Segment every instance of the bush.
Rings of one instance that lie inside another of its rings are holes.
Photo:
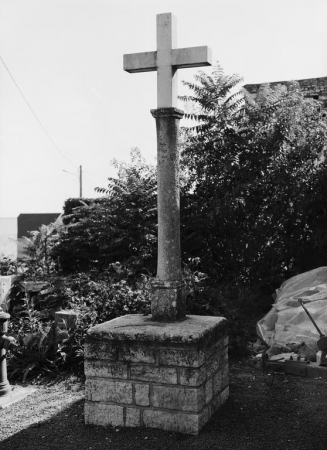
[[[224,317],[228,320],[229,350],[231,354],[238,355],[243,355],[248,353],[248,346],[249,342],[254,340],[255,336],[255,331],[254,322],[259,314],[266,310],[260,306],[260,300],[263,294],[256,289],[247,287],[224,285],[218,285],[205,274],[195,269],[191,270],[189,267],[185,266],[183,271],[187,286],[187,314]],[[256,311],[253,318],[249,324],[249,317]]]
[[[85,334],[90,327],[122,315],[138,313],[146,314],[150,313],[150,290],[149,279],[144,275],[136,277],[127,269],[116,263],[110,267],[110,272],[96,276],[92,274],[80,273],[73,276],[52,279],[53,290],[48,300],[41,303],[43,310],[39,308],[40,304],[31,302],[29,298],[25,297],[21,308],[13,313],[10,321],[8,334],[15,337],[19,344],[18,348],[10,353],[8,359],[8,378],[23,381],[42,375],[55,376],[68,371],[81,374],[83,370]],[[54,321],[54,315],[44,314],[48,307],[50,302],[55,302],[57,308],[72,309],[80,314],[75,329],[58,328]]]
[[[182,165],[187,175],[187,181],[181,201],[181,230],[184,258],[200,256],[202,270],[224,283],[235,284],[235,281],[250,284],[271,282],[278,277],[287,278],[300,272],[327,264],[325,230],[327,225],[326,198],[324,187],[326,179],[327,121],[321,114],[319,102],[304,97],[297,83],[290,83],[286,86],[262,86],[257,102],[242,92],[231,94],[240,78],[225,76],[218,66],[210,76],[202,72],[196,78],[198,84],[186,83],[194,94],[183,99],[197,105],[199,113],[193,115],[200,123],[196,130],[187,130],[182,152]]]
[[[78,199],[70,199],[65,202],[63,221],[65,225],[59,235],[59,239],[52,249],[52,257],[57,260],[64,273],[85,272],[91,270],[101,272],[107,270],[109,266],[117,260],[139,272],[148,274],[155,272],[156,250],[156,172],[154,167],[146,164],[142,158],[138,149],[132,149],[130,164],[113,162],[118,171],[118,179],[109,178],[108,188],[95,188],[98,192],[103,193],[104,197],[94,200]]]

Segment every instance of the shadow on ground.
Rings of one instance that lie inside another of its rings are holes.
[[[271,375],[262,373],[249,366],[246,362],[234,361],[231,365],[230,397],[228,401],[204,428],[198,436],[191,436],[151,429],[137,428],[106,428],[84,425],[83,411],[84,401],[80,400],[48,419],[32,425],[1,442],[0,448],[7,450],[35,450],[58,449],[65,450],[108,449],[112,450],[139,449],[209,450],[214,449],[239,450],[247,449],[256,450],[325,450],[327,446],[327,383],[320,380],[304,379],[282,374]]]

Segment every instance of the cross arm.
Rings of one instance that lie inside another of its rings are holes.
[[[147,52],[128,54],[123,55],[123,69],[130,73],[144,72],[151,71],[157,71],[157,54],[156,50],[151,52]]]
[[[177,49],[172,49],[172,66],[176,66],[178,68],[201,67],[204,66],[211,66],[212,62],[212,52],[210,48],[206,46],[201,46],[197,47],[193,47]]]

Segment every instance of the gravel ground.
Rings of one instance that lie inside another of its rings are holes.
[[[198,436],[191,436],[151,429],[139,428],[106,428],[84,425],[83,410],[84,387],[82,382],[70,378],[54,383],[49,382],[36,385],[37,391],[22,401],[0,411],[0,449],[7,450],[34,449],[88,450],[105,449],[115,450],[134,449],[172,449],[177,450],[208,449],[240,450],[244,449],[259,450],[281,449],[286,450],[325,450],[327,446],[327,383],[319,379],[307,379],[281,374],[271,375],[252,368],[246,361],[230,361],[230,399],[215,415]]]

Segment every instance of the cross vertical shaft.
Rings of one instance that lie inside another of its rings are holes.
[[[176,18],[171,14],[161,14],[157,16],[157,66],[158,64],[157,73],[157,102],[158,108],[165,107],[176,107],[177,99],[177,69],[171,63],[171,51],[176,45],[177,36],[176,27]]]

